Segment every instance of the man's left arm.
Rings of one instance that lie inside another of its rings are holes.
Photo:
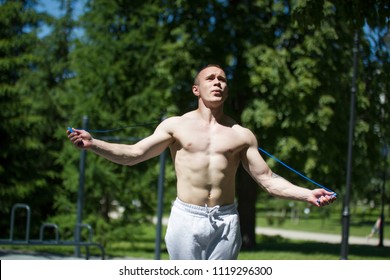
[[[272,195],[280,198],[303,201],[310,203],[318,207],[330,204],[337,198],[330,192],[324,189],[316,189],[312,190],[297,186],[285,179],[272,172],[272,171],[259,153],[257,141],[252,132],[247,131],[249,140],[247,148],[241,153],[241,160],[245,169],[260,186]]]

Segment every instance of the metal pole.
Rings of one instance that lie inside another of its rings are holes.
[[[355,122],[355,109],[356,89],[357,71],[358,59],[359,37],[358,30],[355,30],[354,38],[353,55],[353,73],[351,90],[350,111],[349,129],[348,148],[347,168],[346,183],[346,189],[344,197],[343,205],[342,220],[342,230],[341,253],[341,259],[348,259],[348,241],[349,235],[350,213],[349,203],[350,201],[351,184],[352,164],[352,154],[354,130]]]
[[[158,197],[157,218],[156,232],[155,247],[155,259],[160,261],[161,257],[161,247],[162,225],[163,203],[164,182],[165,180],[165,174],[166,156],[167,152],[165,149],[160,156],[160,170],[158,182]]]
[[[385,107],[383,107],[382,110],[382,123],[383,127],[382,136],[381,136],[383,140],[382,155],[384,159],[383,182],[382,181],[381,196],[381,208],[379,232],[379,240],[378,247],[384,247],[383,240],[384,242],[384,236],[385,214],[384,216],[385,208],[385,203],[386,177],[387,172],[388,156],[388,150],[389,148],[387,144],[385,129],[386,111]],[[387,48],[390,49],[390,30],[388,27],[388,32],[384,35],[383,40]],[[383,101],[382,105],[386,104],[387,99],[386,97]]]
[[[82,213],[83,209],[84,193],[84,186],[85,172],[86,150],[82,149],[80,153],[79,173],[79,184],[77,202],[77,216],[76,220],[75,237],[75,241],[80,243],[81,239],[81,229],[79,225],[82,224]],[[87,130],[88,126],[88,117],[84,116],[82,120],[82,128]],[[76,246],[75,249],[75,253],[76,257],[81,257],[80,248],[80,246]]]
[[[385,192],[386,178],[387,166],[387,162],[388,148],[386,144],[385,145],[383,148],[384,164],[383,179],[381,193],[381,211],[380,220],[381,218],[379,229],[379,242],[378,247],[384,247],[384,242],[383,244],[384,238],[384,227],[385,217],[384,213],[385,203]]]

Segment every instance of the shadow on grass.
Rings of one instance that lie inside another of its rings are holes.
[[[250,250],[242,248],[241,253],[249,253],[249,255],[244,255],[243,258],[264,259],[273,257],[283,259],[285,255],[289,259],[340,259],[341,244],[324,243],[318,242],[286,239],[280,236],[275,236],[257,235],[257,245]],[[154,229],[146,228],[142,233],[133,238],[121,241],[109,242],[106,248],[106,254],[113,257],[132,256],[148,259],[153,259],[155,250],[155,233]],[[365,245],[349,245],[349,250],[348,259],[369,259],[373,260],[384,259],[390,259],[390,247],[379,248],[375,246]],[[161,253],[167,255],[165,242],[162,239],[161,246]]]
[[[242,248],[241,252],[260,252],[289,253],[300,253],[308,256],[321,254],[334,256],[336,259],[340,257],[341,244],[336,244],[306,241],[297,241],[284,238],[280,236],[272,236],[260,235],[257,239],[257,245],[252,249]],[[380,247],[369,245],[349,245],[349,255],[359,257],[357,258],[378,259],[390,259],[390,247]]]

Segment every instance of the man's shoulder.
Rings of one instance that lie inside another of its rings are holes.
[[[184,115],[172,116],[170,117],[165,120],[167,123],[174,124],[181,123],[183,126],[184,122],[187,122],[196,121],[197,116],[194,110],[189,112],[182,114]]]
[[[189,113],[179,116],[171,116],[167,118],[159,124],[159,128],[169,130],[169,131],[182,127],[184,123],[185,122],[190,119],[191,119],[187,114]]]
[[[163,123],[170,124],[176,124],[178,122],[182,122],[191,118],[191,115],[189,113],[185,113],[187,114],[176,116],[171,116],[167,118],[163,121]]]
[[[193,119],[198,117],[199,116],[196,110],[191,111],[187,112],[180,116],[179,117],[183,119]]]
[[[255,134],[249,129],[238,123],[233,124],[231,127],[235,132],[238,138],[242,139],[245,142],[249,144],[253,143],[257,141],[256,138]]]
[[[235,130],[241,133],[243,133],[248,134],[246,133],[252,134],[252,131],[249,129],[240,124],[233,119],[229,117],[229,122],[231,127]]]

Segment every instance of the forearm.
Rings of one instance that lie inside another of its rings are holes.
[[[269,193],[274,196],[285,199],[290,199],[302,201],[308,201],[311,195],[311,190],[300,187],[295,185],[278,175],[273,172],[271,175],[261,179],[260,183],[263,188]]]
[[[140,153],[138,153],[136,148],[132,145],[119,144],[113,143],[109,143],[101,140],[95,139],[91,139],[91,145],[89,149],[96,154],[105,158],[115,163],[125,165],[133,165],[139,162],[140,157]]]
[[[331,192],[320,188],[312,190],[300,187],[295,185],[274,173],[271,170],[259,154],[256,148],[252,147],[251,149],[248,149],[247,153],[242,155],[242,161],[246,169],[256,182],[266,190],[271,195],[284,199],[295,200],[307,202],[318,207],[332,203],[337,197]]]

